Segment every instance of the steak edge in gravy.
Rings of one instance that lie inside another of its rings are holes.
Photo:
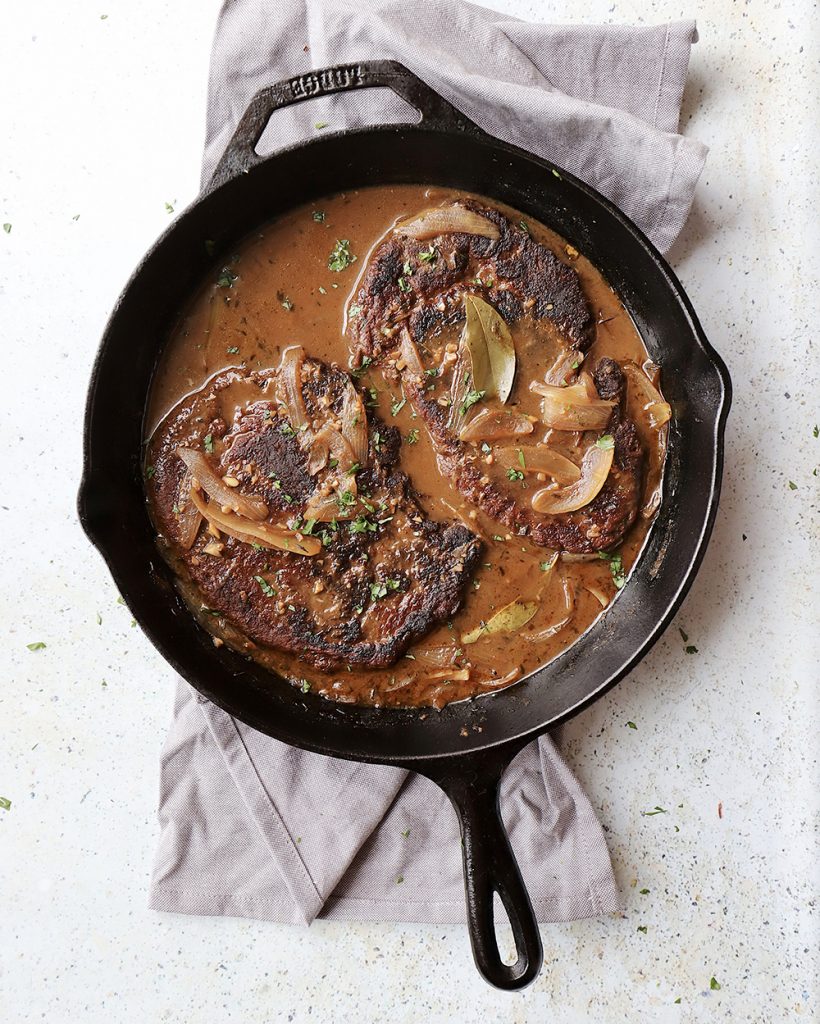
[[[146,492],[160,547],[190,608],[218,644],[226,643],[300,686],[335,700],[385,706],[434,706],[500,689],[547,662],[586,630],[622,588],[659,502],[669,409],[658,390],[658,376],[625,309],[594,266],[556,234],[498,203],[451,190],[413,186],[378,187],[335,196],[295,210],[257,232],[220,263],[174,328],[155,379],[147,416]]]

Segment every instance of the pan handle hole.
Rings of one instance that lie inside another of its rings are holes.
[[[360,128],[383,124],[417,124],[422,117],[418,111],[387,87],[375,87],[326,96],[319,96],[273,112],[255,148],[257,155],[264,157],[283,149],[283,140],[309,139],[348,128]]]
[[[493,918],[495,937],[501,961],[505,966],[513,966],[517,961],[518,955],[512,929],[507,912],[499,895],[496,891],[493,895]]]

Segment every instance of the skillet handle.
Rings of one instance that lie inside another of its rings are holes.
[[[375,60],[335,66],[305,73],[261,89],[251,100],[221,158],[209,186],[211,190],[240,174],[245,173],[264,159],[254,151],[272,115],[276,110],[313,98],[362,88],[387,87],[420,112],[420,124],[430,128],[484,135],[481,129],[400,63],[388,60]]]
[[[475,962],[484,979],[501,990],[518,990],[528,985],[538,976],[543,960],[541,937],[533,909],[501,817],[499,803],[500,776],[511,760],[509,753],[489,765],[484,761],[471,770],[471,765],[462,758],[453,767],[429,775],[447,794],[454,806],[460,821],[469,933]],[[509,919],[515,943],[517,959],[511,966],[502,962],[495,931],[493,899],[497,892]]]

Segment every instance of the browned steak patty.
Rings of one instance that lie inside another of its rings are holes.
[[[176,568],[183,570],[197,587],[203,603],[255,643],[291,651],[323,671],[343,665],[387,666],[397,660],[414,640],[455,613],[480,554],[480,541],[464,526],[434,522],[425,516],[406,477],[397,467],[400,441],[396,429],[384,426],[368,409],[361,464],[350,466],[339,430],[321,468],[308,465],[311,446],[304,443],[305,432],[321,436],[321,426],[344,424],[344,406],[356,392],[347,373],[306,358],[300,365],[301,392],[309,427],[296,431],[282,396],[281,369],[254,373],[224,371],[178,405],[155,433],[149,451],[148,496],[155,523]],[[263,501],[268,513],[263,524],[282,524],[319,549],[313,556],[269,548],[201,525],[189,548],[191,476],[177,453],[180,448],[202,453],[219,478],[241,495]],[[311,509],[318,510],[318,520],[311,522]]]
[[[575,270],[500,212],[470,199],[455,203],[490,222],[497,230],[497,239],[458,231],[418,239],[394,230],[374,249],[347,315],[357,360],[374,360],[388,375],[399,374],[404,392],[425,422],[435,448],[440,470],[468,500],[504,525],[546,547],[578,554],[606,550],[618,544],[636,517],[640,499],[643,458],[635,427],[623,417],[624,381],[620,368],[613,360],[601,360],[593,377],[600,398],[620,401],[606,430],[613,435],[615,454],[611,470],[602,489],[586,507],[563,514],[538,514],[528,501],[533,491],[523,489],[519,482],[487,469],[494,457],[489,448],[462,441],[454,434],[446,396],[454,366],[452,330],[464,323],[464,296],[476,295],[492,306],[508,324],[534,325],[526,344],[543,344],[546,337],[564,353],[565,383],[575,378],[581,356],[595,340],[595,320]],[[575,435],[553,430],[549,445],[579,460],[583,447],[595,442],[596,434]],[[407,358],[406,342],[412,343],[413,359]]]

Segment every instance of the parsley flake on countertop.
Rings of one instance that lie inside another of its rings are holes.
[[[4,232],[8,234],[11,233],[12,228],[12,224],[10,223],[5,223],[4,222],[3,227]]]
[[[38,651],[46,648],[46,643],[38,641],[37,642],[33,642],[26,645],[29,651]]]
[[[328,259],[328,266],[331,271],[340,272],[350,266],[357,258],[350,250],[350,243],[348,239],[339,239],[336,243]]]
[[[638,729],[637,728],[637,725],[633,721],[629,721],[626,723],[627,727],[628,727],[634,730]]]
[[[11,800],[5,797],[0,797],[0,809],[6,810],[10,810],[11,806]]]
[[[717,991],[721,990],[721,985],[713,975],[710,980],[710,990]]]
[[[653,816],[659,814],[664,814],[668,813],[667,810],[657,805],[653,809],[649,811],[642,811],[640,816]]]
[[[694,645],[687,645],[685,648],[685,654],[698,654],[698,648]]]
[[[790,480],[789,479],[788,484],[790,490],[796,490],[798,489],[797,484]]]
[[[646,934],[648,930],[646,926],[638,926],[636,931]]]

